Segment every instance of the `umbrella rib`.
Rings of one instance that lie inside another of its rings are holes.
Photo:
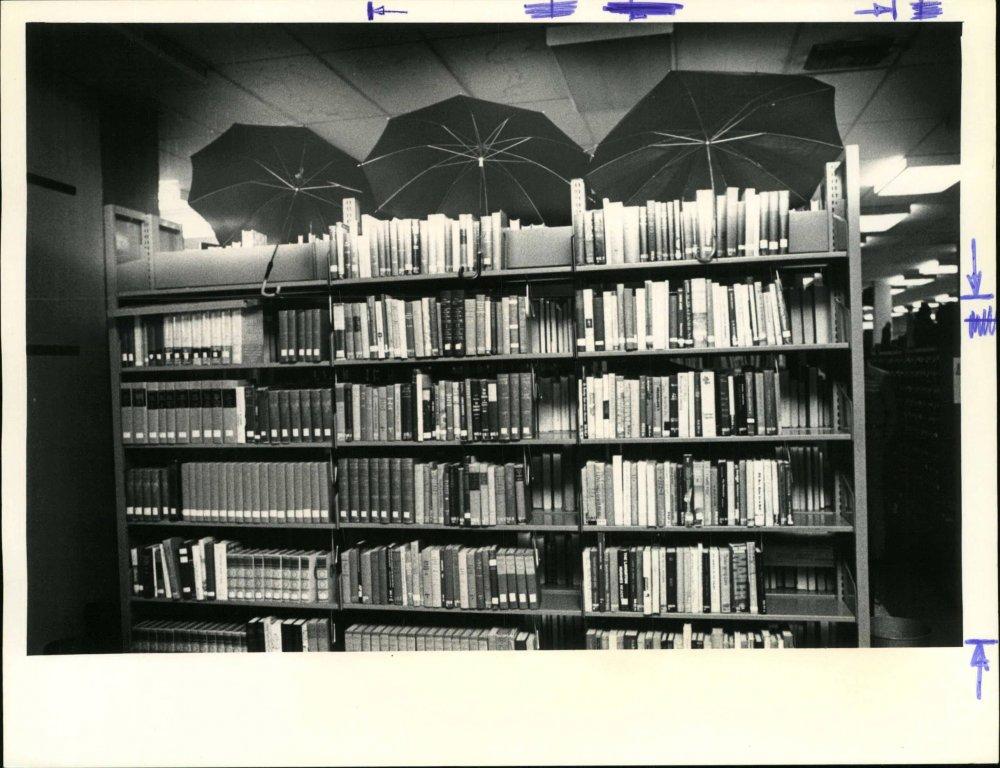
[[[520,182],[506,169],[501,165],[496,166],[505,173],[518,187],[522,192],[538,216],[539,219],[544,225],[545,219],[537,207],[530,195]]]
[[[316,186],[300,187],[300,191],[306,191],[338,188],[358,193],[360,194],[362,190],[334,182],[329,182],[328,184]]]
[[[233,236],[237,230],[242,230],[245,224],[250,224],[256,215],[262,211],[266,207],[279,199],[286,190],[282,189],[280,193],[276,193],[259,206],[235,228],[234,227],[225,239],[224,237],[225,242],[230,242]],[[220,246],[225,243],[220,242]]]
[[[254,162],[262,168],[284,184],[290,189],[294,188],[290,183],[279,175],[274,171],[255,158],[251,158]]]
[[[387,204],[396,196],[405,189],[424,175],[434,170],[445,167],[449,167],[462,164],[465,162],[447,162],[448,158],[432,165],[422,171],[416,175],[390,195],[379,205],[377,210],[381,210]]]
[[[339,158],[333,158],[324,164],[316,171],[310,176],[303,181],[303,184],[307,184],[317,177],[321,173],[327,168],[335,162]]]
[[[442,145],[420,144],[422,145],[414,145],[406,147],[386,153],[377,157],[370,158],[358,164],[362,166],[368,165],[401,153],[414,150],[419,150],[436,148],[446,146]]]
[[[718,140],[712,142],[715,144],[743,139],[753,138],[761,136],[773,136],[820,144],[840,150],[843,146],[832,143],[808,137],[774,132],[770,131],[762,131],[744,136]]]
[[[637,187],[628,197],[629,200],[633,199],[640,190],[644,188],[649,184],[661,173],[674,163],[678,162],[686,158],[698,150],[692,149],[688,151],[674,156],[665,163],[655,172]]]
[[[755,166],[762,172],[775,180],[784,187],[801,199],[806,200],[803,196],[794,190],[792,186],[772,172],[767,169],[759,162],[741,153],[725,147],[719,147],[720,151],[726,152],[744,160]]]
[[[702,144],[703,140],[692,137],[672,133],[664,131],[655,130],[650,132],[656,135],[685,140],[687,143]]]
[[[507,154],[526,162],[537,166],[557,177],[564,182],[569,183],[568,180],[552,169],[530,158],[511,152],[508,150],[498,150],[502,154]],[[504,161],[496,161],[500,163]]]
[[[708,135],[706,130],[696,102],[687,85],[683,78],[680,79],[681,84],[691,103],[701,128],[704,139],[708,140]]]
[[[507,117],[500,123],[497,126],[487,137],[484,143],[488,145],[497,141],[502,131],[510,121],[511,117]]]
[[[485,161],[491,159],[501,153],[506,152],[513,148],[518,146],[531,140],[531,137],[523,137],[518,141],[502,148],[494,148],[490,154],[484,156]]]
[[[291,177],[292,175],[284,161],[274,141],[273,136],[270,132],[267,133],[268,141],[274,151],[276,157],[282,165],[283,169],[288,177]]]
[[[443,206],[445,201],[452,190],[465,173],[475,165],[469,162],[457,175],[442,197],[438,205],[439,211]]]
[[[473,126],[476,139],[476,145],[480,147],[483,143],[478,131],[478,126],[475,119],[474,114],[470,108],[469,115]]]
[[[188,201],[189,204],[199,202],[213,195],[233,189],[246,184],[253,184],[279,190],[283,192],[287,191],[288,187],[271,184],[256,180],[245,180],[215,189],[196,198]]]
[[[428,148],[449,153],[458,156],[467,158],[471,160],[476,160],[478,156],[470,153],[457,151],[457,150],[450,149],[445,146],[435,145],[428,145]]]
[[[721,135],[721,133],[731,130],[742,122],[750,117],[757,111],[762,108],[765,104],[759,104],[749,112],[737,120],[732,118],[730,123],[721,131],[716,135]],[[811,91],[794,94],[789,96],[774,100],[771,104],[773,105],[782,101],[786,101],[811,95],[825,91],[825,88],[819,88]]]
[[[757,102],[762,102],[768,100],[774,94],[786,88],[790,88],[792,84],[787,82],[781,84],[774,88],[750,98],[738,109],[731,115],[727,122],[723,124],[713,137],[713,139],[731,129],[733,126],[744,118],[743,113],[749,110],[754,111],[762,105]]]

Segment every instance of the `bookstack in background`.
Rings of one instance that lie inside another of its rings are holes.
[[[683,438],[740,435],[776,435],[787,429],[831,429],[834,425],[834,384],[818,366],[803,366],[794,369],[782,368],[683,371],[671,375],[633,377],[612,373],[588,375],[578,382],[580,436],[584,439],[679,437]]]
[[[580,265],[621,264],[703,258],[747,257],[788,253],[789,192],[785,190],[764,192],[728,187],[724,195],[717,195],[711,190],[697,190],[695,200],[647,201],[644,206],[629,206],[605,199],[601,208],[574,214],[575,262]]]
[[[245,623],[231,622],[158,621],[150,620],[139,622],[132,629],[132,652],[176,653],[289,652],[330,652],[335,639],[330,621],[322,618],[281,618],[273,616],[257,616]]]
[[[714,627],[708,630],[697,630],[689,623],[685,623],[680,631],[664,631],[624,629],[612,629],[608,630],[588,629],[586,635],[586,649],[592,650],[673,649],[745,649],[792,648],[796,647],[794,635],[791,630],[774,627],[752,631],[727,631],[720,627]]]
[[[338,442],[363,441],[389,442],[408,441],[461,441],[487,442],[529,440],[556,433],[567,433],[575,429],[576,421],[572,397],[572,378],[568,376],[536,377],[533,372],[498,373],[495,378],[438,379],[418,371],[414,373],[412,382],[379,385],[339,382],[335,385],[336,433]]]
[[[741,613],[766,614],[766,599],[761,548],[752,541],[719,546],[705,546],[701,543],[688,547],[630,546],[587,547],[582,551],[584,612],[638,612],[646,615],[677,613]]]
[[[539,591],[536,552],[531,548],[486,546],[470,547],[456,544],[423,546],[416,540],[399,545],[351,547],[342,551],[340,561],[341,605],[386,605],[473,610],[534,610],[539,608]]]
[[[571,354],[573,340],[572,298],[528,298],[527,294],[499,296],[457,290],[439,292],[436,297],[401,299],[386,296],[370,297],[364,302],[337,303],[333,305],[334,354],[336,359],[368,360],[522,354]]]
[[[332,573],[330,551],[247,548],[237,542],[206,537],[195,540],[171,537],[160,542],[143,546],[132,546],[130,550],[133,594],[138,598],[161,598],[172,600],[328,603],[331,597]]]
[[[469,628],[377,625],[367,624],[356,624],[348,627],[344,637],[346,652],[411,651],[453,651],[457,650],[476,651],[539,650],[538,633],[510,628]]]

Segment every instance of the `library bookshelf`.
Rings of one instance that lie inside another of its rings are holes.
[[[867,543],[858,150],[848,145],[839,163],[832,163],[817,194],[843,221],[845,234],[835,244],[838,250],[721,258],[706,263],[693,259],[627,264],[575,264],[533,268],[483,270],[473,279],[451,273],[341,279],[316,274],[313,279],[279,280],[279,294],[261,298],[258,277],[235,275],[232,283],[157,286],[151,273],[177,249],[177,228],[152,216],[114,206],[105,207],[107,290],[122,632],[126,649],[135,620],[166,617],[205,621],[267,613],[328,617],[340,637],[349,624],[360,622],[482,627],[519,624],[530,630],[546,617],[572,620],[580,639],[569,647],[582,647],[582,633],[591,628],[658,629],[681,622],[749,629],[770,623],[817,623],[833,645],[870,645],[869,572]],[[382,375],[408,375],[414,368],[464,377],[473,371],[520,370],[542,366],[557,373],[583,377],[587,366],[637,365],[667,369],[681,358],[709,359],[729,355],[750,355],[767,360],[779,355],[834,362],[850,397],[835,429],[780,430],[777,434],[706,437],[581,438],[577,431],[542,435],[515,442],[448,440],[375,441],[335,439],[278,444],[200,445],[138,445],[122,443],[120,388],[133,382],[248,377],[280,385],[305,381],[329,389],[353,374],[377,381]],[[323,362],[227,364],[198,367],[170,365],[122,366],[119,319],[256,304],[271,308],[308,302],[328,313],[332,328],[333,303],[398,291],[414,297],[457,288],[478,291],[504,286],[562,285],[570,298],[581,288],[611,281],[766,274],[775,270],[814,266],[828,271],[842,288],[847,318],[846,339],[820,344],[627,351],[572,352],[407,359],[335,359]],[[462,457],[465,451],[481,456],[523,456],[537,449],[557,450],[567,459],[578,484],[584,460],[608,457],[612,449],[671,456],[686,449],[708,451],[717,456],[727,451],[823,444],[834,452],[848,486],[835,488],[828,510],[794,512],[794,524],[769,526],[724,525],[682,526],[593,525],[586,522],[579,504],[574,521],[472,526],[343,520],[335,508],[337,459],[348,456]],[[765,566],[813,563],[812,543],[821,544],[835,574],[831,591],[821,594],[768,590],[766,613],[647,612],[586,610],[579,569],[570,585],[540,585],[537,608],[501,610],[340,603],[337,553],[368,536],[399,542],[418,537],[424,542],[529,545],[545,535],[566,536],[579,568],[582,551],[599,540],[606,546],[666,546],[752,540],[762,544]],[[328,462],[332,483],[329,516],[325,522],[211,522],[207,520],[141,520],[126,515],[125,471],[162,459],[201,461],[264,461],[290,456]],[[138,598],[133,595],[130,546],[168,536],[211,535],[244,537],[255,546],[298,546],[331,551],[331,599],[323,602]],[[151,277],[141,285],[119,283],[122,263],[146,259]]]

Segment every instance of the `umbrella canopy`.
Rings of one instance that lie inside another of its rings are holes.
[[[528,223],[562,224],[570,222],[570,179],[584,177],[588,158],[584,151],[542,113],[465,96],[456,96],[410,113],[391,118],[376,145],[363,164],[380,212],[399,217],[422,217],[435,212],[454,216],[460,213],[484,214],[499,210]]]
[[[806,76],[672,71],[635,105],[596,148],[586,180],[596,196],[633,204],[650,199],[692,198],[696,189],[737,187],[764,190],[789,189],[793,205],[808,201],[824,174],[824,163],[837,159],[843,149],[835,118],[833,87]]]
[[[369,198],[367,182],[354,159],[305,128],[292,126],[258,126],[237,123],[192,156],[192,182],[188,203],[212,225],[220,246],[240,238],[242,229],[252,229],[267,235],[272,243],[286,242],[298,235],[319,234],[341,217],[341,200],[346,197]]]

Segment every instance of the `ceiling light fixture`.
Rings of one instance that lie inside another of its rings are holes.
[[[902,164],[894,156],[891,163],[887,163],[877,182],[873,184],[875,194],[881,196],[898,196],[936,194],[949,188],[960,180],[961,166],[956,162],[940,162],[946,159],[950,160],[951,156],[903,158]]]
[[[891,287],[918,287],[933,282],[933,278],[928,277],[920,278],[908,278],[900,274],[892,276],[888,280],[888,282]]]
[[[884,232],[892,228],[908,216],[908,213],[881,213],[877,214],[862,214],[860,217],[860,231],[863,233],[879,233]]]
[[[918,267],[918,270],[921,275],[940,275],[957,274],[959,270],[958,264],[942,264],[936,259],[932,259],[921,263]]]

